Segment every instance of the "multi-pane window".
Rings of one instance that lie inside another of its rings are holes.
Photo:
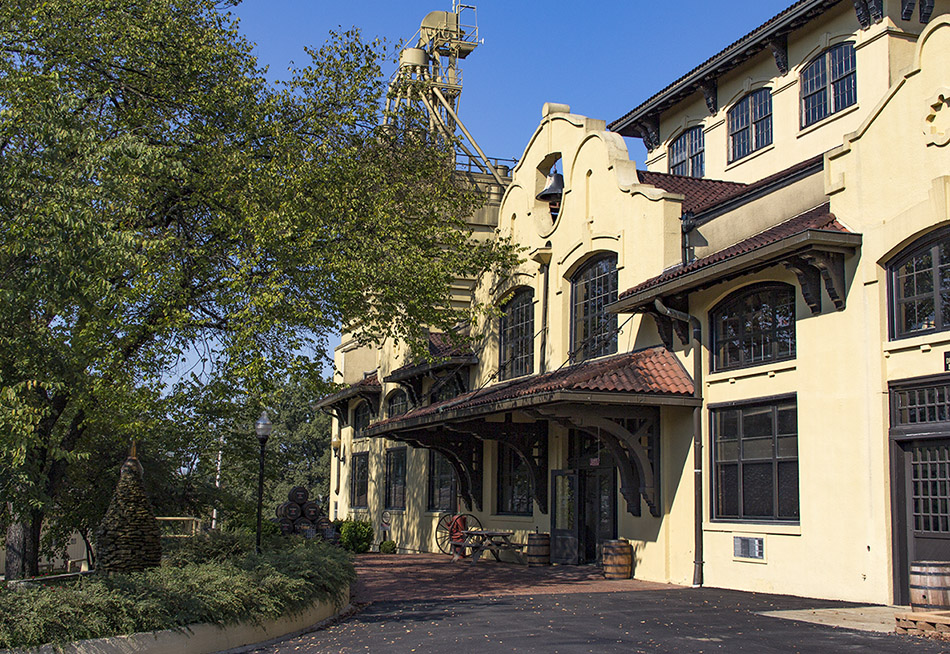
[[[771,90],[766,88],[758,90],[747,95],[734,106],[728,113],[728,126],[730,155],[728,160],[735,161],[772,143],[772,111]]]
[[[909,447],[912,504],[913,531],[920,533],[932,533],[945,535],[950,533],[950,443],[945,440],[939,440]]]
[[[521,289],[501,309],[502,313],[500,321],[499,379],[504,380],[533,373],[533,351],[534,313],[533,292],[529,289]]]
[[[406,509],[406,479],[407,451],[405,447],[387,450],[385,459],[386,465],[385,498],[385,508],[390,509]]]
[[[367,427],[369,426],[371,415],[371,409],[369,403],[365,401],[361,401],[356,407],[353,412],[353,428],[355,433],[358,434]]]
[[[433,388],[431,395],[432,404],[448,400],[456,397],[464,392],[461,383],[457,374],[451,374],[438,380]]]
[[[795,288],[786,284],[767,284],[753,286],[739,291],[729,296],[711,312],[713,343],[713,371],[761,364],[795,357]]]
[[[669,172],[673,174],[694,177],[704,177],[704,134],[701,125],[689,129],[671,143],[668,149]]]
[[[930,385],[892,389],[893,421],[893,426],[898,427],[950,422],[950,382]]]
[[[950,232],[944,230],[931,236],[921,245],[916,245],[913,250],[889,266],[891,304],[891,338],[899,338],[950,329]]]
[[[500,442],[498,446],[497,503],[497,513],[504,514],[532,515],[532,497],[529,472],[528,466],[513,449]]]
[[[606,311],[606,306],[617,300],[618,286],[616,256],[612,254],[595,259],[579,270],[572,279],[571,306],[571,353],[573,361],[580,361],[617,352],[617,315]]]
[[[393,392],[389,397],[387,401],[387,417],[393,417],[405,414],[408,410],[408,398],[405,391],[400,389]]]
[[[449,461],[440,453],[430,450],[429,455],[428,480],[428,500],[427,507],[429,511],[456,511],[456,505],[457,483],[454,469]]]
[[[786,521],[797,521],[799,517],[799,497],[796,399],[791,398],[772,402],[715,409],[711,411],[714,479],[713,486],[713,512],[716,519]]]
[[[801,126],[806,127],[823,119],[856,103],[856,64],[854,47],[853,43],[843,43],[825,51],[802,71],[800,80],[801,88]]]
[[[350,499],[350,504],[352,508],[368,508],[368,479],[369,475],[368,466],[368,453],[354,453],[351,458]]]

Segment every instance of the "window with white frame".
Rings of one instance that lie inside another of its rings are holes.
[[[683,134],[671,143],[668,149],[669,172],[673,174],[692,177],[704,177],[704,135],[702,126],[697,126],[686,130]]]

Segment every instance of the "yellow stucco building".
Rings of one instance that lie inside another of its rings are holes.
[[[319,403],[336,417],[330,514],[371,520],[405,551],[434,551],[438,517],[461,506],[487,527],[552,535],[552,559],[564,563],[595,562],[602,542],[620,537],[634,544],[634,576],[648,580],[881,603],[905,602],[911,561],[950,558],[950,2],[801,0],[609,125],[548,102],[521,158],[479,221],[526,248],[526,259],[510,278],[484,280],[471,293],[499,310],[474,328],[472,350],[453,348],[433,333],[434,363],[407,362],[397,345],[363,349],[344,339],[335,361],[349,388]],[[642,171],[629,158],[623,136],[643,139],[649,153]],[[564,189],[547,186],[560,173]]]

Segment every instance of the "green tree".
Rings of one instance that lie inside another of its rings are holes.
[[[327,335],[340,323],[369,341],[388,336],[419,342],[426,326],[448,328],[464,318],[446,302],[453,277],[472,277],[511,258],[504,245],[473,242],[460,219],[473,211],[477,195],[454,176],[450,149],[424,138],[409,114],[380,129],[382,47],[352,31],[335,35],[281,86],[269,85],[229,15],[211,0],[4,0],[0,5],[0,489],[9,514],[7,576],[35,573],[41,524],[63,492],[71,467],[89,459],[104,441],[120,444],[157,438],[169,397],[187,407],[187,395],[208,388],[213,402],[239,404],[251,415],[271,403],[275,387],[290,376],[312,377],[326,356]],[[169,392],[168,383],[187,359],[201,366]]]

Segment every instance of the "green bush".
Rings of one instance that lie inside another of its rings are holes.
[[[379,549],[381,554],[395,554],[397,550],[397,547],[395,542],[391,540],[386,540],[381,543]]]
[[[297,539],[284,541],[281,549],[267,550],[260,556],[253,553],[253,541],[244,543],[235,538],[221,535],[189,539],[161,567],[139,573],[107,577],[87,576],[65,586],[0,586],[0,648],[22,647],[180,627],[196,623],[230,624],[240,622],[259,622],[303,611],[318,600],[341,602],[340,591],[356,579],[349,554],[322,542]]]
[[[366,521],[361,521],[347,520],[342,522],[339,529],[340,535],[340,545],[345,549],[355,553],[364,553],[369,551],[373,538],[373,529],[371,524]]]

